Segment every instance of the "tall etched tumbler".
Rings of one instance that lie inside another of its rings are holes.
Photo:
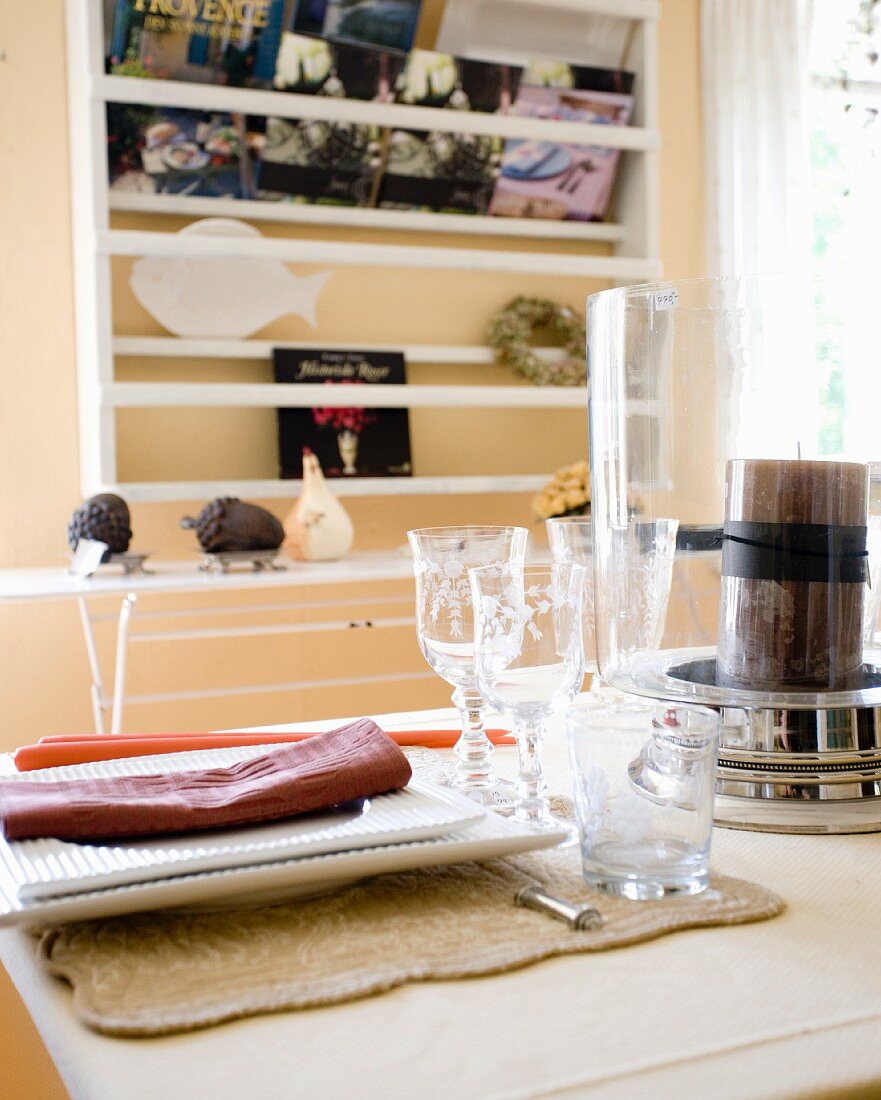
[[[580,516],[553,517],[545,522],[549,546],[555,563],[573,562],[584,566],[583,626],[586,672],[593,673],[597,671],[596,654],[593,562],[593,536],[591,519]]]
[[[523,565],[528,535],[527,528],[499,526],[460,526],[417,529],[408,532],[416,581],[416,611],[418,639],[421,650],[431,668],[454,688],[452,699],[461,716],[462,734],[455,747],[456,757],[455,785],[481,803],[489,805],[506,800],[492,763],[493,749],[484,730],[485,703],[477,687],[474,656],[474,624],[468,569],[486,566]]]

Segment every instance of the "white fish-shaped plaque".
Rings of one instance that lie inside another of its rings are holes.
[[[224,256],[140,257],[132,266],[130,285],[139,303],[170,332],[178,336],[197,337],[245,338],[277,318],[291,314],[302,317],[312,328],[317,327],[317,298],[332,273],[325,272],[303,277],[295,275],[279,260]],[[181,235],[202,235],[249,238],[261,237],[259,230],[247,223],[235,219],[207,218],[180,229]]]

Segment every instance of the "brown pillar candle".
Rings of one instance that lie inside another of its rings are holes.
[[[721,599],[716,674],[717,684],[759,691],[800,691],[849,690],[858,686],[861,677],[863,597],[865,583],[868,467],[853,462],[737,459],[727,463]]]

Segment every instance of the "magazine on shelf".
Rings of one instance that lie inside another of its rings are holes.
[[[328,37],[351,40],[405,51],[411,48],[419,19],[421,0],[298,0],[293,25],[295,31]]]
[[[392,132],[379,197],[379,206],[395,209],[425,208],[436,211],[476,214],[486,214],[502,158],[503,140],[497,136],[437,131],[417,131],[398,129]],[[397,101],[404,104],[493,113],[508,111],[516,95],[522,71],[519,67],[459,58],[431,51],[416,49],[409,53],[397,87]]]
[[[593,221],[602,220],[607,214],[621,151],[600,146],[584,146],[539,139],[506,141],[500,170],[489,209],[491,215],[506,217]],[[542,84],[521,83],[511,113],[519,116],[582,122],[598,125],[628,125],[633,110],[632,75],[611,70],[593,70],[547,62],[545,70],[548,80]],[[537,67],[533,64],[526,75],[535,79]],[[599,89],[589,89],[583,86],[590,82],[601,85]],[[560,86],[550,82],[556,77]]]
[[[296,0],[175,0],[104,0],[105,59],[107,71],[116,75],[269,88],[273,77],[281,32],[292,23]]]
[[[526,67],[522,79],[523,84],[574,90],[596,91],[628,95],[632,93],[635,76],[633,72],[621,69],[610,69],[591,66],[581,66],[544,58],[533,58]]]
[[[383,102],[391,101],[407,58],[405,52],[356,43],[326,40],[307,35],[285,32],[281,36],[273,77],[273,86],[279,90],[304,94],[316,94],[334,97]]]
[[[352,406],[341,407],[283,408],[278,410],[280,471],[281,478],[302,478],[302,454],[305,446],[315,454],[328,478],[406,476],[412,475],[409,430],[409,411],[405,408],[365,408],[357,406],[357,388],[364,385],[401,384],[406,382],[405,359],[401,352],[365,352],[329,349],[275,348],[273,352],[274,377],[277,383],[321,383],[330,387],[348,386],[352,391]]]
[[[362,124],[272,117],[267,120],[265,141],[260,154],[258,198],[270,200],[282,199],[364,206],[374,205],[385,151],[385,133],[377,126]],[[329,42],[305,35],[286,33],[282,35],[273,83],[277,89],[290,92],[377,101],[389,101],[406,56],[402,53],[346,42]]]
[[[111,189],[146,193],[226,198],[253,198],[255,193],[254,153],[263,136],[249,129],[250,121],[240,114],[213,113],[196,110],[110,103],[107,108],[108,179]]]

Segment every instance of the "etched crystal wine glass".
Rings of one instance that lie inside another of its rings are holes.
[[[470,569],[475,628],[475,662],[478,688],[490,704],[512,716],[519,754],[519,771],[515,786],[515,817],[539,827],[560,825],[551,819],[540,757],[546,721],[581,689],[584,672],[582,614],[585,568],[576,563],[527,566],[514,564]]]
[[[527,528],[500,526],[456,526],[418,529],[408,532],[416,580],[416,613],[418,638],[421,650],[431,668],[455,688],[451,699],[462,717],[462,734],[456,745],[455,785],[483,805],[497,805],[509,802],[510,786],[498,782],[492,762],[493,748],[486,735],[484,726],[485,702],[478,689],[474,664],[474,624],[468,570],[473,567],[523,565],[528,535]]]

